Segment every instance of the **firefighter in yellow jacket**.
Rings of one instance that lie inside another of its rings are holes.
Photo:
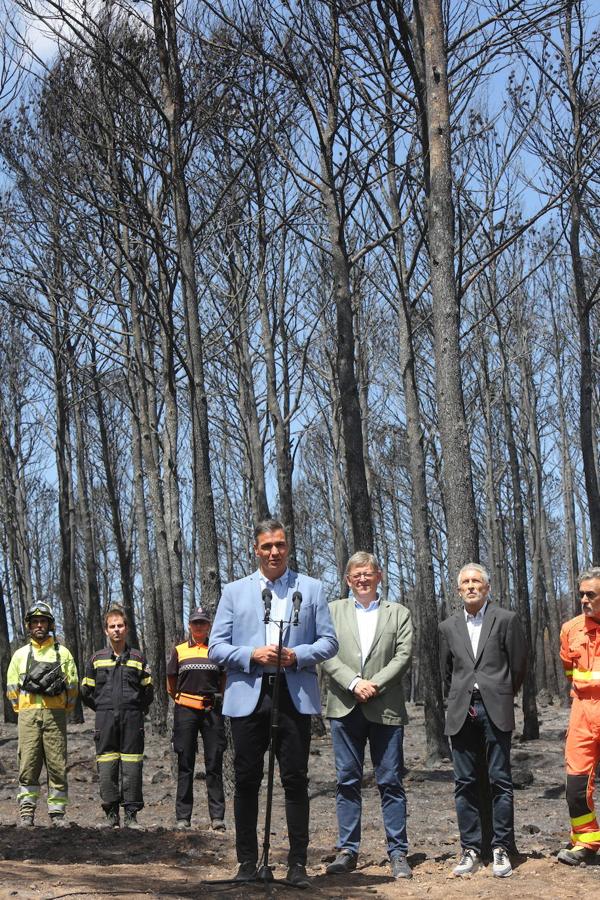
[[[73,709],[78,692],[78,675],[73,657],[67,648],[59,644],[55,636],[55,619],[51,608],[46,602],[38,602],[28,610],[25,619],[30,638],[27,644],[16,651],[11,659],[7,674],[7,696],[18,716],[18,745],[19,783],[17,797],[20,816],[19,825],[23,827],[32,826],[39,796],[39,776],[45,762],[48,786],[47,804],[51,823],[55,826],[66,825],[65,812],[67,801],[67,713]]]
[[[210,628],[210,618],[201,607],[191,611],[189,618],[189,639],[175,647],[167,666],[167,689],[175,703],[173,741],[173,747],[178,759],[178,779],[176,801],[176,827],[180,829],[189,828],[193,805],[193,779],[199,732],[203,740],[209,813],[213,830],[224,831],[225,800],[223,786],[222,764],[226,741],[221,705],[224,676],[222,668],[208,657],[208,636]]]
[[[594,808],[593,798],[595,775],[600,759],[600,566],[586,570],[579,577],[579,594],[583,613],[562,625],[560,638],[561,644],[560,656],[567,676],[572,682],[571,695],[573,699],[565,749],[567,775],[566,795],[571,823],[571,847],[558,852],[558,861],[574,866],[593,857],[600,848],[600,829]]]

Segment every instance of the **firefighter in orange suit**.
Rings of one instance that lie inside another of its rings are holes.
[[[193,780],[199,732],[203,741],[209,813],[213,830],[224,831],[225,804],[222,769],[226,740],[224,721],[221,711],[224,674],[221,666],[208,658],[208,637],[211,619],[201,607],[191,610],[189,618],[189,639],[175,647],[167,666],[167,690],[175,703],[173,741],[173,747],[178,759],[178,777],[176,801],[176,827],[180,829],[190,828],[193,805]]]
[[[600,848],[600,829],[596,816],[593,799],[595,773],[600,760],[600,567],[593,567],[579,575],[579,594],[583,613],[565,623],[561,630],[561,656],[566,674],[572,683],[571,695],[573,699],[565,749],[567,775],[566,794],[571,824],[571,847],[560,851],[557,859],[565,864],[576,865],[593,857]]]

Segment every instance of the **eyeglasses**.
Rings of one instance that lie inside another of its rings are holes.
[[[358,582],[362,580],[366,580],[370,581],[376,578],[378,573],[370,571],[368,572],[354,572],[348,575],[349,580],[354,582]]]

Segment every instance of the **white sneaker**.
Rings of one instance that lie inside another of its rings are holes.
[[[493,875],[497,877],[507,877],[511,876],[513,872],[507,851],[503,848],[493,848]]]
[[[471,875],[479,868],[480,862],[480,858],[477,852],[472,849],[464,849],[459,864],[454,868],[453,873],[454,876],[460,876]]]

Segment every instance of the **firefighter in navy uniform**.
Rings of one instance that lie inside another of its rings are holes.
[[[224,675],[222,668],[208,657],[208,637],[211,620],[202,608],[191,610],[189,618],[189,639],[175,647],[167,666],[167,690],[175,703],[173,741],[173,747],[178,759],[178,778],[176,802],[176,828],[190,828],[193,803],[193,780],[199,732],[203,740],[208,805],[212,828],[217,831],[224,831],[225,800],[223,786],[222,764],[226,743],[226,738],[221,706]]]
[[[142,773],[144,742],[144,717],[153,699],[152,679],[145,658],[139,650],[131,648],[126,642],[128,623],[124,610],[118,606],[112,606],[104,616],[105,633],[108,639],[108,646],[94,654],[88,662],[81,690],[83,702],[95,711],[95,739],[101,801],[110,827],[120,827],[119,804],[124,806],[124,826],[130,828],[140,828],[136,813],[143,808]]]

